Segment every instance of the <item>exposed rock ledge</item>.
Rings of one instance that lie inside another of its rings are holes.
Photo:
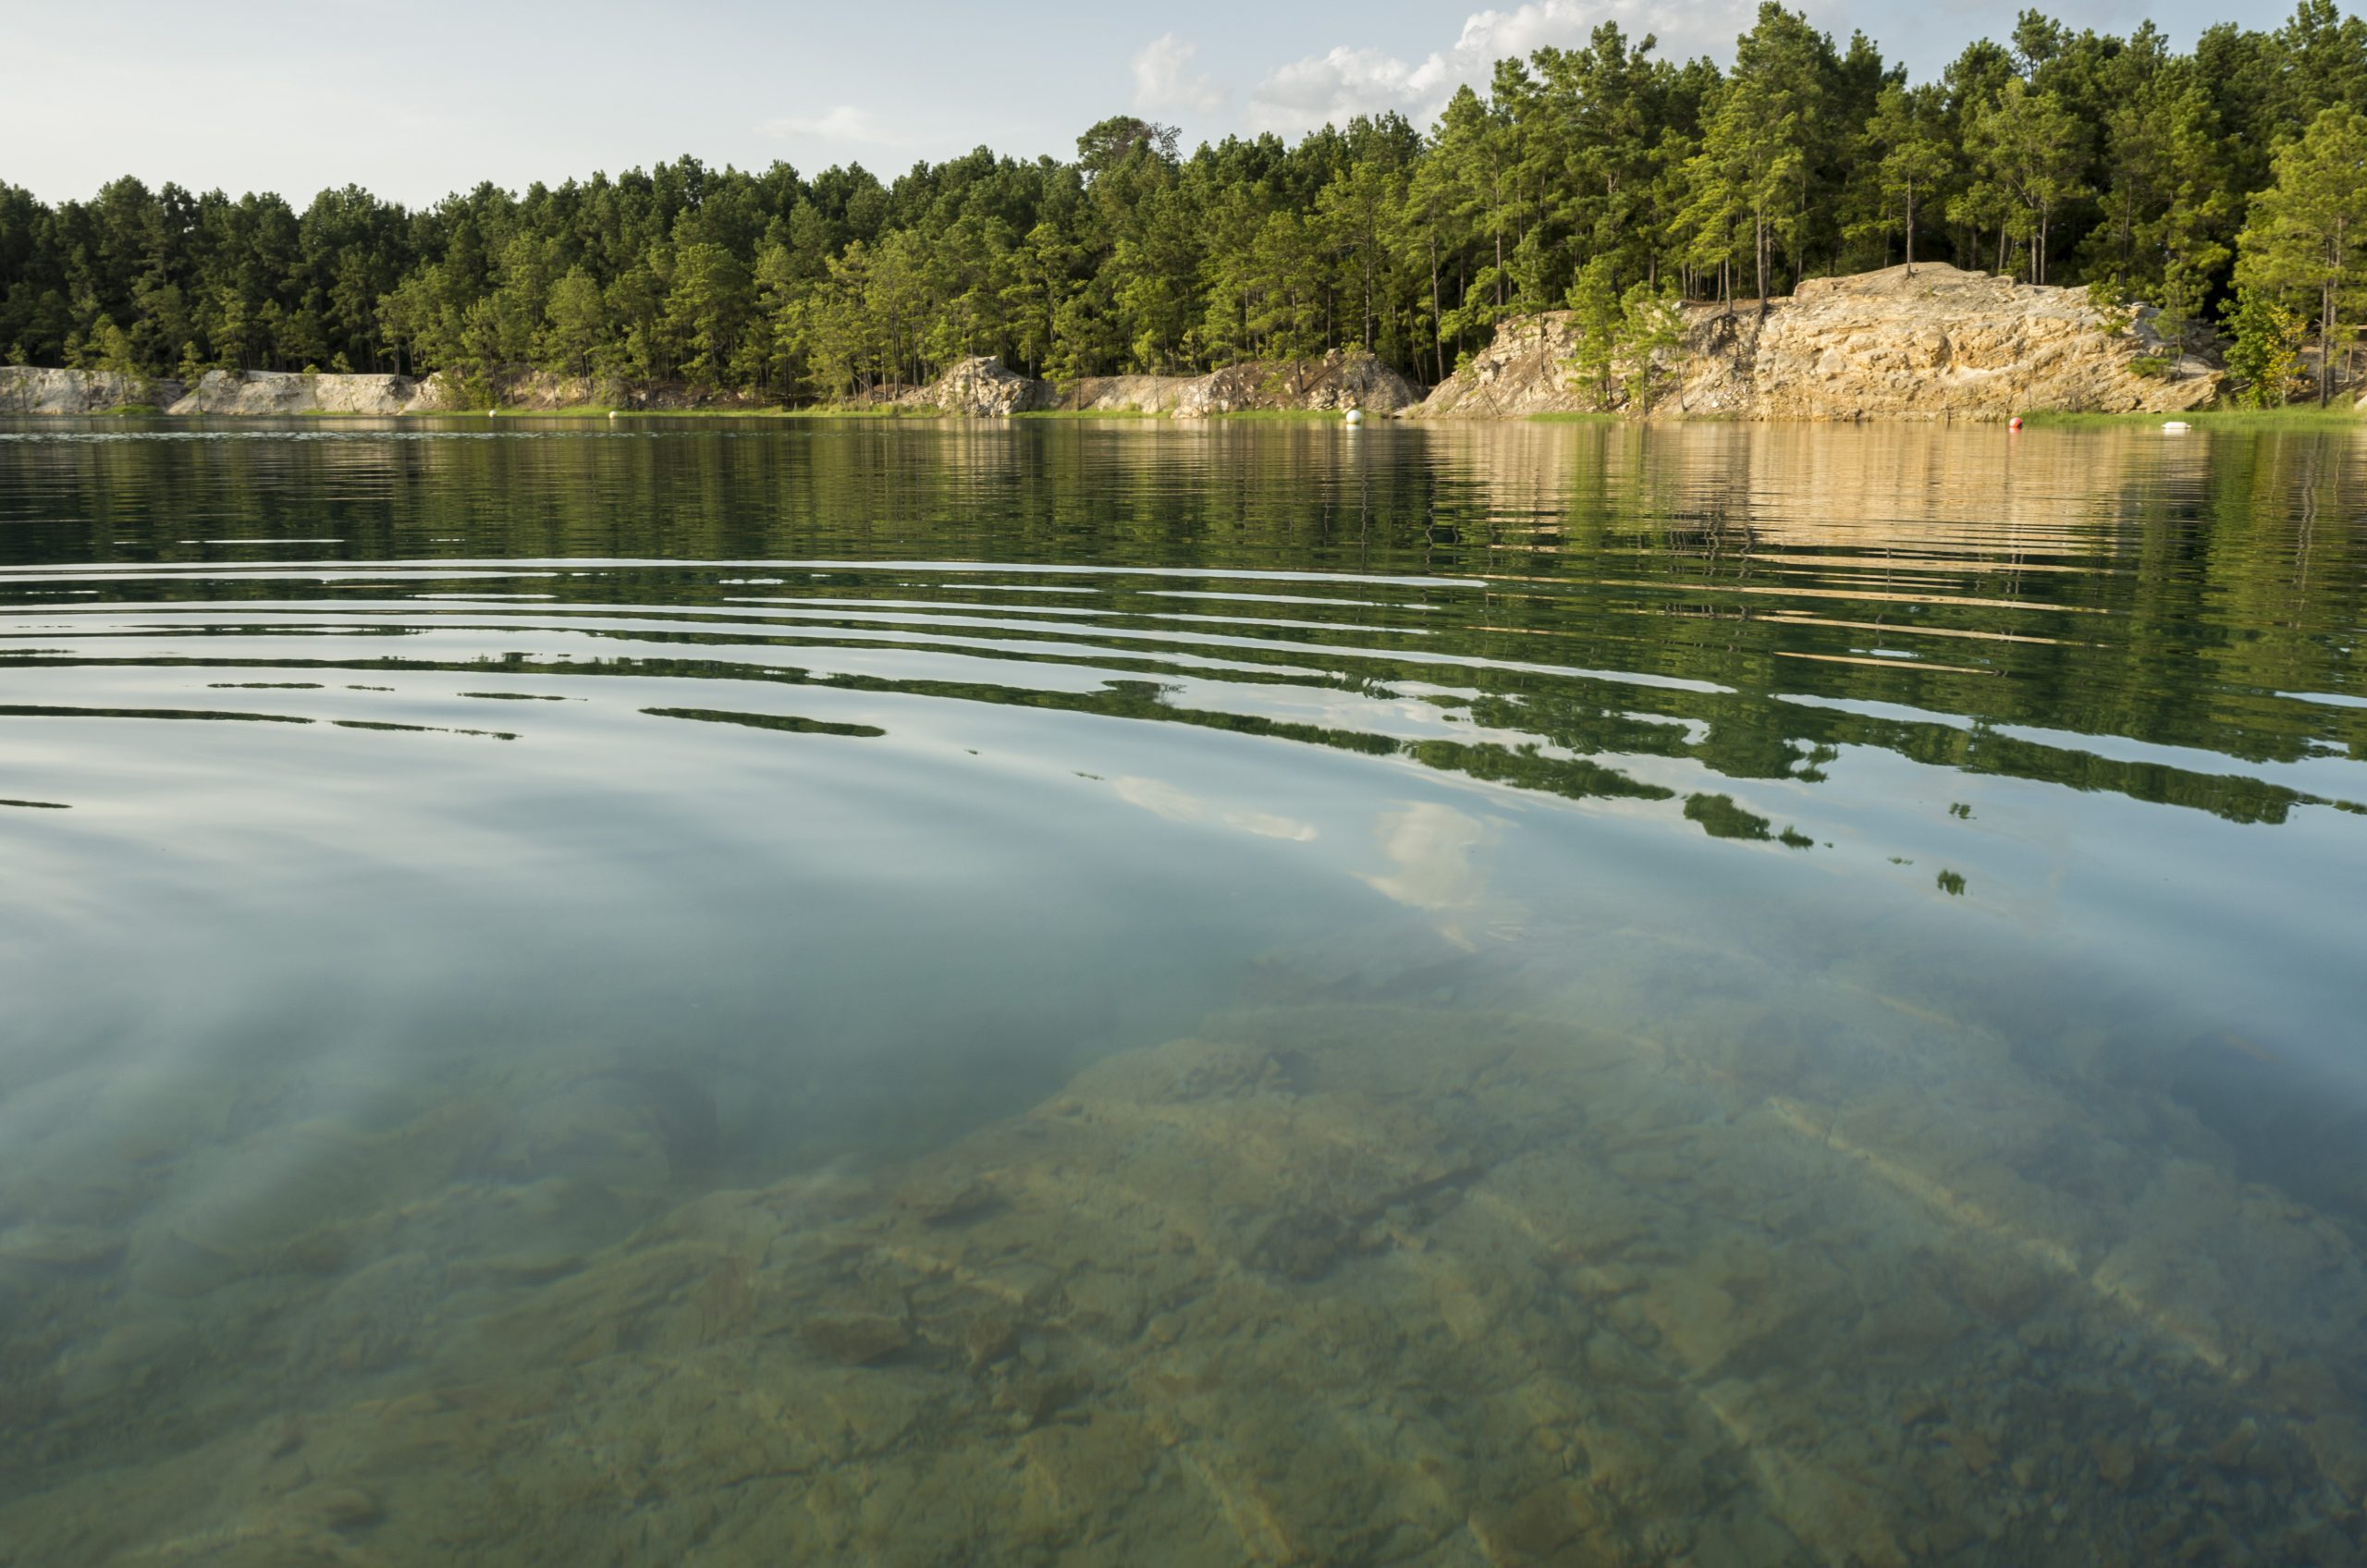
[[[1910,277],[1904,267],[1803,283],[1790,299],[1771,300],[1763,324],[1750,307],[1686,306],[1683,349],[1661,360],[1674,384],[1655,403],[1655,413],[1809,420],[2001,418],[2025,410],[2177,411],[2206,405],[2218,393],[2221,373],[2207,361],[2177,355],[2157,331],[2158,311],[2139,305],[2124,325],[2097,309],[2083,289],[2030,286],[1938,263],[1921,263]],[[1431,392],[1416,414],[1427,418],[1512,417],[1594,407],[1567,363],[1578,341],[1566,312],[1506,321],[1494,342]]]
[[[377,374],[352,374],[215,371],[206,373],[189,392],[164,410],[172,415],[274,416],[320,413],[387,415],[443,409],[442,386],[433,378],[423,382],[399,375]]]
[[[1686,305],[1683,347],[1662,359],[1671,386],[1655,402],[1656,414],[1807,420],[2002,418],[2019,410],[2176,411],[2203,406],[2217,395],[2222,374],[2208,360],[2178,356],[2158,333],[2158,312],[2141,305],[2119,321],[2096,309],[2084,290],[2030,286],[1928,263],[1908,277],[1904,268],[1804,283],[1791,298],[1771,301],[1763,323],[1753,310]],[[1588,409],[1593,402],[1567,364],[1577,344],[1569,312],[1551,312],[1502,323],[1495,340],[1428,396],[1368,354],[1339,349],[1317,359],[1248,362],[1199,377],[1110,376],[1056,385],[1012,372],[992,358],[966,359],[897,403],[974,418],[1047,410],[1134,410],[1184,419],[1250,410],[1407,410],[1421,418],[1501,418]],[[104,373],[0,366],[0,414],[84,414],[144,403],[178,415],[403,414],[450,411],[460,403],[442,377],[210,371],[193,387]],[[667,410],[741,404],[743,399],[687,389],[520,373],[503,377],[495,391],[502,406],[546,410],[591,406]]]
[[[175,416],[278,417],[323,414],[380,416],[465,411],[483,398],[465,397],[441,374],[420,378],[394,374],[212,371],[189,388],[174,380],[146,380],[104,373],[28,367],[0,367],[0,414],[91,414],[126,406],[148,406]],[[490,392],[501,408],[551,411],[589,407],[668,411],[700,408],[749,406],[751,400],[738,395],[703,393],[678,384],[632,384],[610,378],[581,378],[517,369],[499,375]]]
[[[966,417],[1001,417],[1015,413],[1051,410],[1134,410],[1186,420],[1242,411],[1362,410],[1381,413],[1394,412],[1418,402],[1421,390],[1369,354],[1342,349],[1313,359],[1244,362],[1199,377],[1123,376],[1085,378],[1059,385],[1015,374],[989,356],[955,363],[935,385],[905,395],[899,402]]]
[[[978,356],[958,361],[948,369],[934,385],[905,394],[896,401],[904,406],[938,410],[945,413],[968,417],[998,417],[1052,409],[1057,396],[1051,384],[1011,371],[993,356]]]
[[[74,415],[98,412],[129,405],[166,406],[182,397],[181,382],[151,379],[109,373],[19,366],[0,366],[0,414]]]

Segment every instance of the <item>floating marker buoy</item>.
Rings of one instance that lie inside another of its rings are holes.
[[[2023,420],[2018,416],[2013,416],[2009,422],[2009,429],[2013,431],[2019,431],[2023,426]]]
[[[2181,421],[2165,421],[2161,428],[2165,432],[2186,432],[2192,428],[2189,423]]]
[[[1344,417],[1345,423],[1351,426],[1360,424],[1362,421],[1362,414],[1360,410],[1351,408],[1346,411]]]

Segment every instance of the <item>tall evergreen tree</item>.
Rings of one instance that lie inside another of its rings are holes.
[[[2274,183],[2253,200],[2250,219],[2239,239],[2237,275],[2239,285],[2273,295],[2311,297],[2318,337],[2317,396],[2321,406],[2328,400],[2339,316],[2359,293],[2367,259],[2367,116],[2345,104],[2323,109],[2299,140],[2288,143],[2274,158]]]

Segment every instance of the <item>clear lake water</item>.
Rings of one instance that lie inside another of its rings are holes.
[[[1886,426],[648,421],[0,423],[0,1565],[531,1563],[2147,1564],[2367,1563],[2367,439],[2332,433]]]

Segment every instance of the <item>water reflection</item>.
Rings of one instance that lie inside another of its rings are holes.
[[[2344,437],[1714,426],[1338,431],[1325,426],[679,427],[0,435],[0,1534],[29,1561],[423,1561],[470,1547],[517,1561],[1803,1562],[2347,1561],[2366,1553],[2367,1429],[2356,891],[2367,868],[2367,700],[2355,666],[2367,571],[2355,443]]]

